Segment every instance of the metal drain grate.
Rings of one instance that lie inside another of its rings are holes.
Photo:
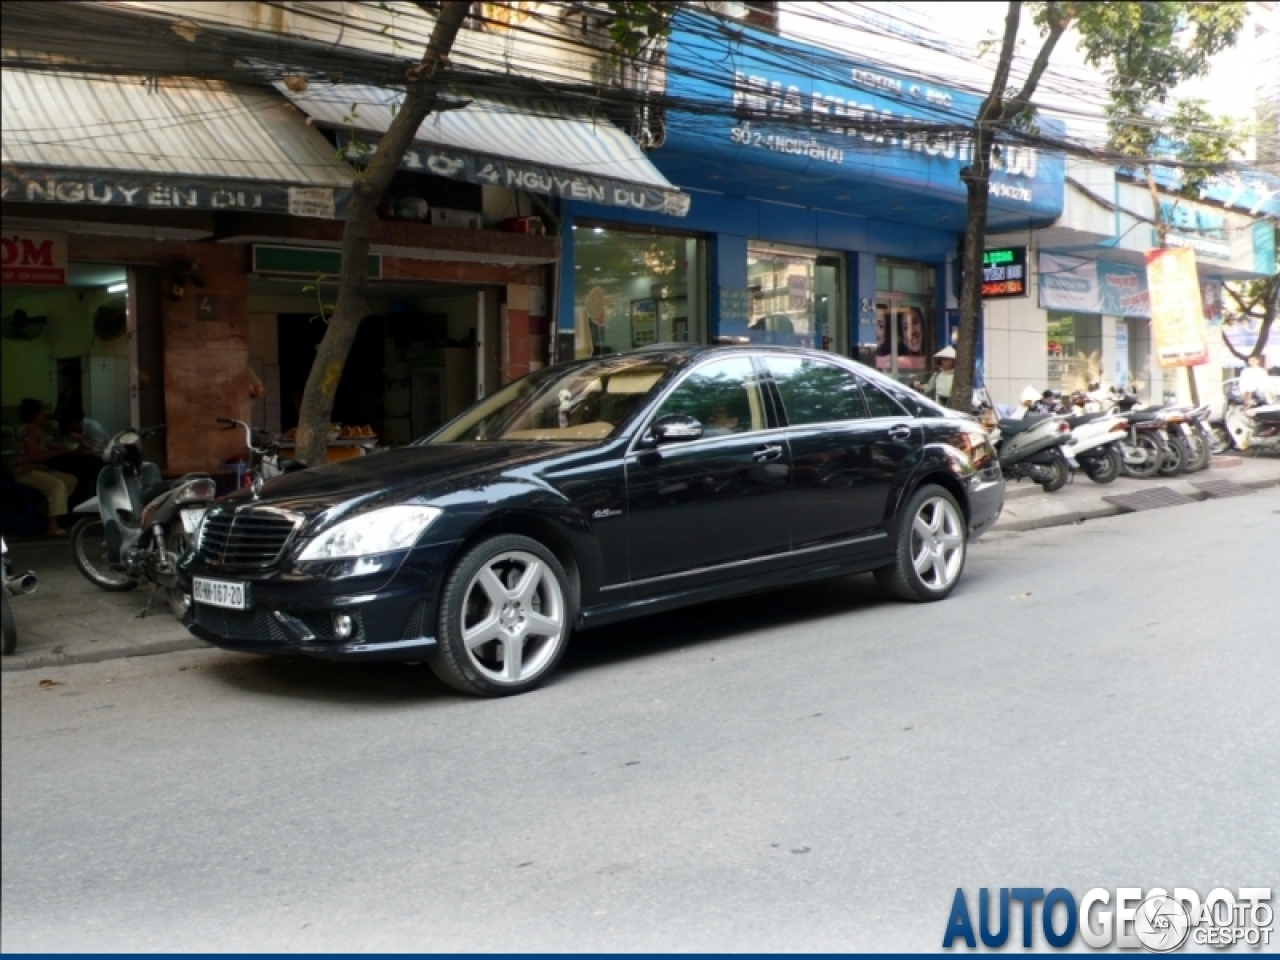
[[[1196,502],[1193,499],[1168,487],[1157,486],[1129,494],[1105,496],[1101,498],[1106,502],[1127,511],[1140,511]]]
[[[1212,498],[1221,498],[1247,495],[1256,491],[1251,488],[1227,479],[1204,481],[1193,481],[1193,486]]]

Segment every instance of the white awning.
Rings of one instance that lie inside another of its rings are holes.
[[[682,216],[688,212],[689,199],[661,174],[632,139],[607,120],[578,114],[546,100],[512,100],[475,96],[462,92],[455,98],[467,106],[433,113],[423,121],[401,168],[548,195]],[[371,149],[352,132],[372,133],[374,140],[387,130],[404,92],[366,85],[334,85],[310,82],[304,92],[293,92],[280,82],[276,87],[318,123],[337,130],[341,147],[353,156]]]
[[[195,79],[163,80],[153,86],[132,77],[108,78],[5,69],[1,75],[3,144],[3,196],[4,200],[156,208],[236,209],[327,217],[341,216],[350,190],[352,170],[334,155],[333,147],[287,102],[269,91]]]

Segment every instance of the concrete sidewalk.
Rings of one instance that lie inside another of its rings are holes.
[[[87,582],[73,566],[67,540],[11,541],[9,545],[15,570],[34,569],[41,581],[36,595],[14,598],[13,606],[19,629],[18,651],[0,661],[4,671],[38,668],[208,647],[175,622],[162,598],[158,597],[151,616],[141,620],[134,617],[146,604],[147,588],[128,593],[105,593]],[[1191,482],[1225,478],[1255,488],[1280,485],[1280,458],[1224,457],[1211,469],[1198,474],[1141,481],[1123,477],[1107,485],[1094,484],[1081,473],[1065,489],[1049,495],[1030,482],[1010,483],[1004,511],[991,536],[1112,516],[1124,511],[1103,501],[1103,497],[1162,485],[1201,500],[1203,496]]]

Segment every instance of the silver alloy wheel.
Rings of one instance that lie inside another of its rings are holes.
[[[475,669],[494,683],[513,684],[531,680],[553,662],[566,634],[565,602],[561,586],[555,573],[536,555],[522,551],[510,551],[491,558],[473,577],[464,596],[461,634],[468,658]]]
[[[946,590],[958,576],[964,561],[965,541],[963,520],[954,504],[941,497],[931,497],[922,504],[912,522],[911,555],[914,568],[923,583],[932,590]]]

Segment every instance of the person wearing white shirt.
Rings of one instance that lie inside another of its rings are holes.
[[[934,358],[939,362],[939,367],[921,389],[925,393],[944,405],[948,404],[952,391],[954,378],[955,352],[954,348],[948,346],[934,354]]]
[[[1255,354],[1248,358],[1248,364],[1240,374],[1238,385],[1246,407],[1254,404],[1259,393],[1263,398],[1262,403],[1269,403],[1273,401],[1270,388],[1270,378],[1266,369],[1262,365],[1261,358]]]

